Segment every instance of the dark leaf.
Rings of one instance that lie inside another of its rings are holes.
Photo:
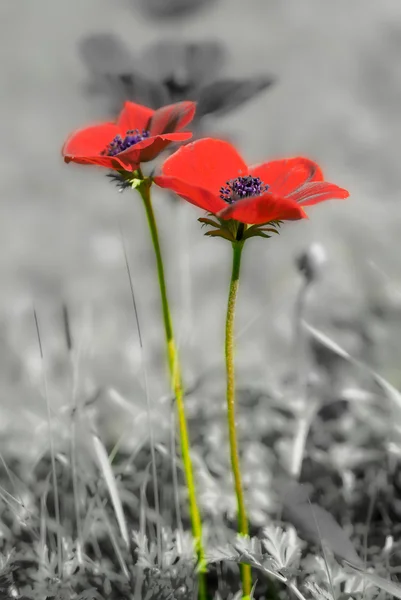
[[[254,237],[260,237],[264,238],[269,239],[271,236],[264,233],[260,230],[254,230],[252,231],[246,232],[243,239],[248,239]]]
[[[336,355],[345,360],[348,361],[366,372],[371,376],[380,389],[384,392],[386,397],[393,403],[397,410],[401,410],[401,394],[397,389],[379,374],[366,365],[355,359],[345,350],[325,334],[305,322],[303,324],[305,328],[310,335],[312,339],[316,341],[320,346],[325,348],[334,355]]]
[[[123,192],[125,189],[132,188],[132,182],[129,178],[125,178],[123,174],[116,172],[115,174],[114,172],[112,173],[107,174],[107,176],[112,182],[116,184],[117,187],[119,192]]]
[[[256,231],[268,232],[276,234],[280,234],[279,233],[276,229],[272,228],[265,228],[261,227],[263,228],[256,228]]]
[[[187,43],[176,41],[163,40],[148,48],[143,55],[143,62],[148,73],[155,79],[164,83],[176,100],[193,100],[192,94],[195,87],[200,87],[217,76],[225,60],[225,52],[223,47],[218,41],[203,41]],[[185,97],[175,97],[180,95],[185,95]]]
[[[244,239],[246,239],[259,236],[260,237],[270,238],[271,236],[266,234],[269,233],[279,234],[278,230],[274,228],[278,226],[276,222],[272,221],[264,224],[256,224],[248,227],[244,235]],[[273,225],[273,227],[266,227],[266,225]]]
[[[152,81],[137,72],[132,72],[128,74],[114,75],[109,75],[104,77],[101,91],[105,92],[113,101],[113,112],[119,112],[124,102],[129,101],[156,109],[168,104],[169,100],[168,94],[164,87],[158,83]]]
[[[169,96],[163,85],[146,77],[134,69],[134,59],[129,50],[116,36],[109,34],[98,34],[83,39],[79,47],[80,56],[92,76],[90,90],[95,93],[103,93],[109,96],[113,113],[118,112],[124,102],[128,100],[154,108],[158,108],[169,102]]]
[[[87,590],[86,590],[80,594],[77,600],[101,600],[101,596],[97,591],[95,588],[91,588]]]
[[[203,224],[206,225],[208,225],[219,228],[220,226],[221,225],[217,222],[207,218],[198,218],[198,221]]]
[[[215,237],[221,237],[231,242],[234,242],[235,240],[234,236],[227,230],[223,230],[219,229],[220,230],[215,230],[206,232],[205,234],[206,236]]]
[[[132,54],[125,44],[115,35],[108,33],[92,34],[84,38],[78,43],[78,52],[81,59],[89,71],[93,75],[118,75],[131,72],[134,62],[134,58]]]
[[[259,93],[269,88],[274,83],[274,79],[269,76],[261,76],[242,80],[238,79],[228,79],[215,82],[208,85],[201,89],[198,96],[197,116],[200,117],[209,114],[222,114],[230,112],[251,99]]]
[[[363,568],[363,564],[347,535],[330,513],[315,503],[308,502],[309,497],[302,487],[293,482],[287,489],[283,499],[284,518],[293,524],[297,530],[300,536],[314,543],[319,546],[323,544],[332,551],[337,558],[357,568]]]
[[[156,19],[176,18],[177,17],[189,15],[198,10],[216,2],[216,0],[132,0],[134,7],[140,10],[149,17]]]

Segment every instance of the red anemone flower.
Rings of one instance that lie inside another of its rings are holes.
[[[152,160],[172,142],[179,142],[187,140],[192,136],[191,132],[179,131],[194,119],[196,105],[192,102],[186,101],[169,105],[156,110],[130,102],[126,102],[116,122],[107,122],[82,129],[75,132],[68,138],[63,147],[62,154],[66,163],[73,162],[81,164],[92,164],[116,170],[132,171],[137,169],[140,163]]]
[[[317,164],[306,158],[295,158],[276,160],[254,166],[248,167],[237,151],[230,143],[215,139],[202,139],[182,147],[164,162],[161,173],[153,179],[161,187],[168,188],[189,202],[223,220],[232,219],[249,225],[267,223],[271,221],[292,220],[307,218],[304,207],[331,199],[343,199],[349,196],[348,192],[334,184],[325,182],[321,170]]]

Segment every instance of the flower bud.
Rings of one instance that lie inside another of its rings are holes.
[[[310,247],[299,255],[296,260],[296,264],[298,269],[303,275],[308,283],[311,283],[315,281],[319,278],[327,261],[326,253],[324,247],[318,243],[313,243]]]

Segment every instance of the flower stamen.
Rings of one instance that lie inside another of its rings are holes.
[[[115,136],[114,138],[108,145],[101,153],[103,155],[110,156],[114,156],[124,151],[145,139],[150,137],[150,131],[143,129],[141,133],[138,129],[126,131],[126,134],[124,138],[120,135]]]
[[[225,186],[220,187],[220,198],[229,204],[233,204],[237,201],[242,199],[261,195],[268,190],[269,186],[263,183],[259,177],[243,176],[227,181]]]

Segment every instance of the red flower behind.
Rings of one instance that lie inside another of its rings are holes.
[[[303,207],[327,200],[347,198],[350,193],[334,184],[325,182],[321,171],[317,164],[306,158],[295,158],[279,160],[248,167],[236,150],[230,143],[214,139],[202,139],[184,146],[164,162],[161,173],[153,179],[161,187],[168,188],[189,202],[223,220],[232,219],[249,225],[267,223],[271,221],[292,220],[307,218]]]
[[[137,169],[140,163],[152,160],[172,142],[179,142],[187,140],[192,136],[191,132],[179,131],[190,123],[194,117],[196,105],[192,102],[181,102],[163,107],[157,110],[126,101],[116,123],[108,122],[92,126],[76,131],[68,138],[63,147],[62,154],[66,163],[73,162],[81,164],[92,164],[116,170],[132,171]]]

